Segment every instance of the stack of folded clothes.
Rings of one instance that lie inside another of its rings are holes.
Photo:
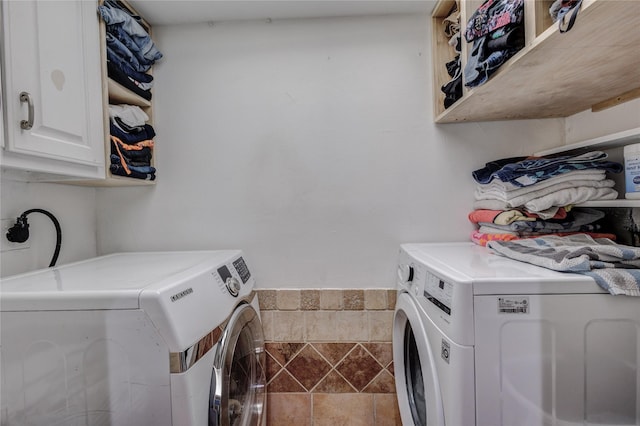
[[[116,175],[148,180],[156,180],[156,169],[151,166],[155,132],[152,126],[145,122],[150,118],[140,107],[129,105],[109,105],[111,149],[111,158],[110,171]]]
[[[623,167],[620,163],[608,161],[605,152],[594,151],[579,155],[548,158],[508,158],[488,163],[472,173],[477,184],[475,194],[474,210],[469,215],[469,220],[479,228],[471,236],[472,241],[482,245],[491,240],[508,240],[553,234],[564,235],[580,232],[591,233],[595,236],[616,239],[614,234],[598,234],[599,226],[596,222],[604,217],[604,213],[594,209],[574,208],[574,204],[597,200],[616,199],[618,195],[613,180],[607,178],[606,172],[620,173]]]
[[[464,70],[464,79],[466,87],[475,87],[485,83],[492,74],[505,62],[524,47],[524,0],[485,0],[482,4],[472,15],[467,22],[465,38],[468,43],[472,43],[468,60]]]
[[[443,21],[443,31],[445,35],[449,40],[448,45],[453,48],[455,55],[454,59],[444,64],[451,79],[451,80],[442,86],[441,91],[446,95],[443,104],[445,109],[450,107],[455,102],[462,97],[462,69],[460,56],[461,48],[460,19],[460,13],[457,1],[451,12]]]
[[[148,72],[155,62],[163,57],[162,53],[157,49],[148,33],[138,21],[139,17],[133,16],[125,8],[121,7],[118,1],[106,0],[98,9],[100,15],[106,24],[106,41],[108,76],[113,80],[147,100],[151,99],[151,89],[153,82],[153,78]]]
[[[140,17],[134,15],[117,0],[106,0],[97,9],[106,26],[107,69],[109,78],[146,100],[150,100],[153,78],[149,72],[151,68],[163,55],[156,47],[144,26],[140,22]],[[115,175],[147,180],[156,180],[156,170],[152,165],[152,158],[155,132],[151,125],[147,124],[149,117],[139,106],[122,104],[109,106],[111,150],[110,155],[110,172]]]

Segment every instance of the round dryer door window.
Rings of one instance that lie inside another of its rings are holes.
[[[215,358],[211,387],[209,417],[209,426],[258,426],[262,424],[264,409],[266,401],[265,386],[265,370],[264,336],[261,323],[257,313],[251,305],[240,305],[230,319],[224,333]]]
[[[415,303],[407,293],[401,293],[397,299],[393,328],[393,355],[396,379],[396,388],[399,408],[403,424],[407,425],[412,424],[418,426],[444,426],[444,411],[436,367],[426,331],[420,317],[420,313]]]

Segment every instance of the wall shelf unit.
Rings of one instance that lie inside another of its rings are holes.
[[[584,0],[573,29],[560,34],[557,23],[551,21],[548,8],[554,1],[542,0],[525,0],[525,47],[509,60],[484,84],[471,89],[464,88],[463,96],[446,110],[443,104],[444,95],[439,89],[450,80],[444,64],[454,58],[454,53],[442,31],[443,22],[456,4],[456,0],[441,0],[434,9],[432,15],[433,32],[434,104],[435,123],[446,123],[516,119],[532,119],[566,117],[591,108],[596,104],[609,106],[640,96],[640,9],[640,1],[610,0]],[[467,18],[484,2],[476,0],[459,0],[461,31],[466,27]],[[466,63],[469,47],[463,37],[461,52],[462,68]]]
[[[80,184],[84,184],[92,186],[136,186],[155,185],[156,181],[145,180],[122,176],[114,174],[109,170],[111,149],[111,142],[109,128],[109,104],[121,104],[134,105],[139,107],[150,117],[147,123],[153,125],[153,105],[152,101],[145,99],[117,82],[108,76],[107,64],[106,41],[106,26],[104,21],[100,18],[100,36],[102,44],[101,49],[102,65],[103,99],[103,116],[105,132],[105,139],[106,169],[105,178],[97,181],[85,182],[75,182]],[[119,4],[129,10],[132,16],[141,16],[138,12],[130,3],[125,0],[120,0]],[[152,36],[152,26],[143,18],[137,20],[150,36]],[[151,166],[155,165],[155,155],[156,151],[154,146]],[[152,74],[152,67],[147,73]],[[99,0],[99,4],[103,4],[103,0]]]
[[[536,152],[534,156],[544,156],[553,155],[561,153],[576,153],[597,150],[603,150],[623,147],[623,146],[640,142],[640,127],[635,128],[600,137],[565,145],[558,147]]]
[[[595,138],[537,152],[533,155],[538,156],[547,156],[561,154],[578,154],[593,151],[615,151],[616,157],[621,158],[621,151],[624,146],[636,143],[640,143],[640,127],[635,128],[600,137]],[[619,198],[615,200],[592,201],[580,204],[580,206],[589,207],[599,207],[603,208],[612,207],[631,208],[640,207],[640,200]],[[616,187],[620,196],[624,197],[624,176],[617,176],[617,183]]]

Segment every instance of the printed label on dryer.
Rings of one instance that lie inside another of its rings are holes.
[[[171,302],[175,302],[179,300],[188,295],[193,293],[193,289],[190,287],[180,292],[175,294],[170,297]]]
[[[503,314],[529,314],[529,297],[525,296],[519,297],[498,297],[498,313]]]

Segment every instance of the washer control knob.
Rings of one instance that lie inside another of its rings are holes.
[[[231,277],[227,279],[225,283],[227,289],[232,296],[237,297],[239,293],[240,289],[240,284],[238,280],[235,278]]]
[[[404,264],[402,264],[398,266],[398,277],[401,283],[409,283],[413,281],[414,275],[414,270],[413,266]]]

